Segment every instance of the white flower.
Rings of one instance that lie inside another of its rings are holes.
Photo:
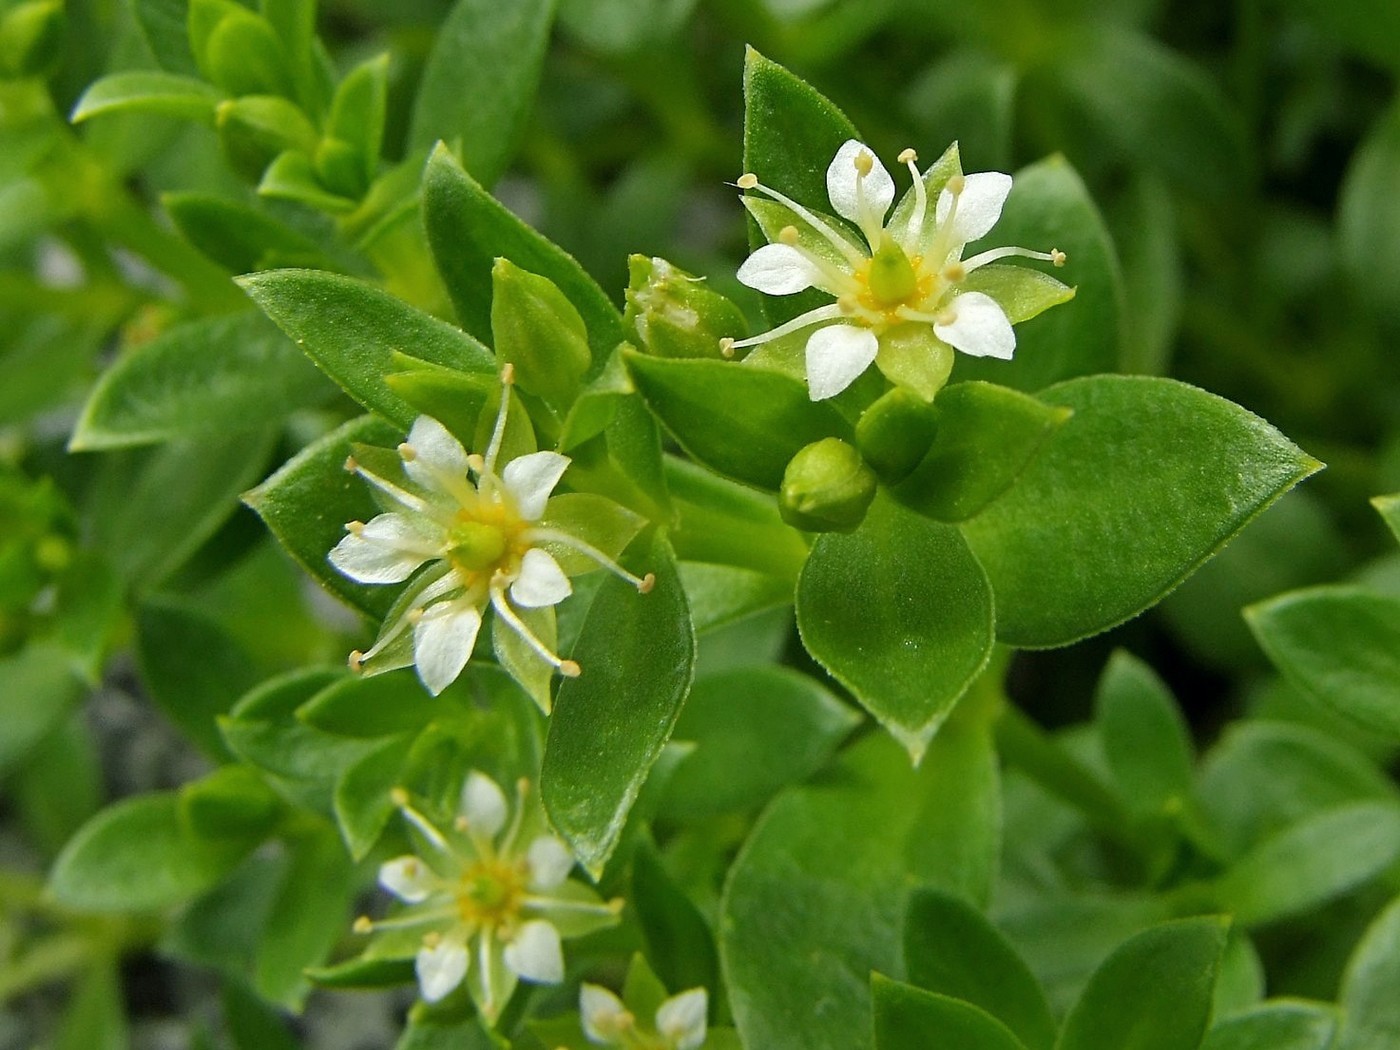
[[[577,936],[616,923],[622,901],[604,902],[584,885],[568,880],[574,858],[564,843],[545,831],[537,807],[529,803],[523,782],[513,808],[499,786],[484,774],[472,770],[463,786],[456,820],[448,831],[439,830],[401,791],[394,792],[394,800],[422,844],[421,854],[397,857],[381,865],[378,883],[405,906],[398,914],[377,922],[363,917],[354,924],[358,933],[379,933],[386,938],[417,937],[415,968],[421,997],[429,1003],[441,1000],[465,982],[480,1012],[493,1021],[519,980],[556,985],[564,980],[562,937]]]
[[[708,997],[705,988],[694,988],[666,999],[657,1009],[651,1026],[639,1022],[615,994],[603,987],[585,983],[580,988],[580,1023],[587,1038],[596,1045],[653,1050],[696,1050],[704,1044],[707,1032]]]
[[[777,205],[746,196],[745,202],[761,223],[787,220],[772,242],[756,250],[738,269],[740,281],[769,295],[788,295],[814,288],[835,297],[837,302],[817,308],[756,337],[721,342],[726,355],[737,347],[755,346],[820,324],[806,342],[805,362],[810,396],[819,401],[842,392],[877,359],[883,335],[900,326],[916,326],[966,355],[1011,359],[1016,339],[1005,310],[989,293],[961,288],[970,273],[999,259],[1017,255],[1063,265],[1065,254],[1055,249],[1047,253],[1012,247],[992,249],[963,260],[964,246],[988,234],[997,221],[1012,184],[1011,176],[992,171],[964,176],[951,166],[932,209],[927,196],[941,165],[921,175],[913,149],[899,155],[913,176],[913,187],[886,221],[895,197],[894,180],[869,148],[854,139],[841,146],[828,168],[826,182],[833,210],[860,230],[858,238],[843,223],[820,216],[747,174],[738,179],[739,188],[758,191]]]
[[[412,660],[424,685],[436,696],[456,679],[472,655],[487,606],[541,659],[567,677],[579,674],[578,664],[557,655],[522,618],[520,610],[548,610],[573,593],[571,583],[557,560],[543,545],[558,545],[575,550],[633,583],[643,594],[652,587],[653,577],[637,578],[580,538],[540,525],[552,492],[569,465],[569,457],[543,450],[511,459],[496,473],[508,409],[511,369],[504,370],[501,406],[485,457],[471,455],[439,421],[420,415],[398,451],[398,461],[366,463],[352,456],[345,466],[370,484],[388,509],[368,522],[349,522],[346,535],[328,555],[332,565],[351,579],[364,584],[399,584],[427,565],[410,586],[397,616],[390,619],[369,651],[351,653],[350,665],[358,670],[397,644],[411,627]]]

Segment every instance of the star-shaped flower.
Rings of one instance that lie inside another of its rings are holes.
[[[1016,247],[993,248],[963,260],[965,246],[987,235],[998,220],[1012,185],[1012,177],[995,171],[962,175],[953,148],[925,174],[919,171],[915,152],[908,148],[899,155],[913,177],[913,186],[894,210],[895,181],[867,146],[851,139],[839,149],[826,172],[827,191],[834,211],[859,231],[858,237],[845,222],[812,211],[746,173],[736,183],[769,199],[745,197],[745,203],[773,242],[758,249],[738,269],[740,281],[769,295],[788,295],[814,288],[835,297],[836,302],[809,311],[759,336],[722,343],[723,351],[757,345],[814,327],[805,344],[805,366],[811,399],[820,401],[842,392],[874,362],[898,382],[907,369],[899,367],[898,356],[950,347],[969,355],[1011,359],[1016,343],[1011,320],[997,298],[968,281],[971,274],[990,263],[1015,255],[1063,265],[1066,255],[1057,250],[1042,252]]]
[[[395,916],[375,922],[364,916],[355,923],[356,932],[378,934],[390,942],[375,952],[383,957],[416,942],[415,967],[421,998],[436,1003],[465,982],[481,1014],[493,1021],[520,980],[556,985],[565,979],[561,938],[579,936],[617,923],[622,901],[604,902],[588,887],[569,879],[575,858],[563,842],[546,831],[538,805],[532,801],[522,781],[513,808],[500,787],[488,776],[474,769],[465,780],[455,821],[448,831],[441,830],[411,802],[406,792],[395,791],[395,802],[421,844],[421,851],[384,862],[379,871],[379,884],[405,905]]]
[[[594,1044],[631,1050],[698,1050],[706,1041],[707,1029],[708,995],[704,988],[694,988],[665,999],[655,1011],[654,1017],[639,1021],[618,996],[604,987],[586,983],[581,985],[579,1002],[580,1022],[586,1037]]]
[[[473,652],[487,606],[539,658],[563,675],[577,676],[579,665],[556,654],[524,619],[533,611],[550,609],[573,593],[569,577],[549,548],[570,550],[630,581],[644,594],[654,583],[653,576],[637,577],[580,537],[542,524],[554,489],[571,462],[568,456],[543,450],[513,458],[497,473],[508,410],[511,368],[506,366],[500,412],[485,456],[471,455],[439,421],[420,415],[395,457],[369,450],[345,465],[371,485],[387,510],[367,522],[352,522],[328,559],[342,573],[361,584],[395,584],[419,572],[369,651],[351,653],[350,665],[359,671],[377,660],[375,671],[414,663],[425,686],[436,696],[458,677]],[[411,629],[411,649],[404,644]]]

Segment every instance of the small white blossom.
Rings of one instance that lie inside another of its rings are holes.
[[[615,994],[603,987],[586,983],[581,986],[579,1004],[580,1022],[586,1037],[595,1044],[633,1050],[697,1050],[705,1043],[707,1032],[708,995],[704,988],[694,988],[666,999],[658,1008],[653,1019],[639,1021]]]
[[[969,275],[984,265],[1014,255],[1063,264],[1064,252],[1036,252],[1016,247],[994,248],[963,260],[965,246],[987,235],[998,220],[1012,185],[1011,176],[996,172],[950,175],[930,209],[925,175],[918,170],[913,149],[899,155],[913,176],[913,189],[886,220],[895,196],[895,183],[887,170],[864,144],[850,139],[839,150],[826,171],[827,190],[833,210],[860,231],[857,238],[844,223],[818,215],[746,173],[737,183],[741,189],[754,190],[781,205],[792,224],[782,227],[773,243],[758,248],[738,269],[740,281],[768,295],[788,295],[814,288],[835,297],[835,303],[813,309],[757,337],[722,341],[723,351],[758,345],[817,325],[806,341],[805,361],[810,397],[820,401],[842,392],[877,359],[884,333],[900,326],[922,326],[943,343],[969,355],[1011,359],[1016,343],[1011,323],[1001,305],[989,294],[960,287]]]
[[[395,791],[394,800],[423,845],[421,855],[399,856],[380,865],[379,884],[405,906],[396,915],[377,922],[363,917],[354,924],[357,931],[398,939],[407,934],[418,937],[415,964],[421,998],[437,1003],[465,982],[480,1012],[493,1021],[519,980],[556,985],[564,980],[563,936],[577,936],[616,923],[622,901],[604,902],[587,887],[568,879],[574,858],[563,842],[545,831],[529,832],[544,825],[522,782],[513,807],[493,779],[472,770],[463,788],[456,821],[444,832],[413,805],[405,792]]]
[[[637,577],[580,538],[540,524],[552,492],[571,462],[567,456],[543,450],[512,459],[497,473],[509,402],[510,366],[506,367],[500,408],[486,456],[472,456],[438,420],[420,415],[398,451],[400,463],[392,470],[375,468],[352,457],[345,466],[369,483],[390,509],[367,522],[347,523],[347,534],[328,555],[332,564],[350,579],[362,584],[395,584],[419,573],[409,588],[410,598],[368,651],[351,653],[350,666],[359,670],[397,644],[411,628],[412,660],[424,685],[436,696],[459,676],[474,650],[487,607],[540,658],[566,677],[579,674],[578,664],[557,655],[522,618],[520,611],[550,609],[573,593],[569,579],[546,545],[571,548],[633,583],[643,594],[652,586],[653,576]]]

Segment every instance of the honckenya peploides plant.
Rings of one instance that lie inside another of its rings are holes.
[[[836,302],[810,310],[758,336],[723,340],[724,351],[755,346],[811,328],[805,344],[806,375],[811,397],[818,401],[840,394],[873,362],[895,383],[908,382],[931,395],[952,368],[951,348],[973,356],[1011,359],[1016,342],[1011,320],[997,296],[1007,291],[994,270],[980,276],[977,271],[999,260],[1017,256],[1064,265],[1065,252],[996,247],[963,260],[964,247],[992,232],[1014,183],[1011,176],[998,172],[960,173],[955,145],[924,173],[913,148],[902,151],[898,159],[911,173],[912,185],[894,209],[895,181],[871,150],[858,140],[847,140],[836,153],[825,174],[831,208],[860,232],[857,238],[842,221],[816,213],[747,172],[736,181],[740,189],[756,191],[768,199],[745,197],[744,202],[771,242],[754,251],[737,272],[742,283],[770,295],[791,295],[814,287],[835,297]],[[1046,275],[1039,275],[1049,293],[1047,306],[1074,293]]]
[[[572,594],[572,584],[550,548],[584,556],[588,568],[606,568],[648,593],[655,577],[634,575],[582,538],[547,522],[551,494],[569,466],[570,458],[548,450],[516,456],[497,471],[509,414],[512,367],[505,365],[500,404],[485,455],[473,455],[435,418],[420,416],[394,458],[364,450],[346,461],[346,469],[364,479],[391,509],[366,522],[349,522],[342,541],[329,553],[330,563],[351,579],[364,584],[399,584],[428,564],[405,591],[371,649],[350,654],[352,669],[386,671],[412,662],[428,691],[438,694],[456,679],[472,655],[487,607],[538,658],[565,676],[578,676],[579,664],[560,657],[526,620],[531,611],[550,609]],[[553,635],[552,618],[542,620],[540,630]]]
[[[385,959],[411,950],[422,999],[430,1003],[442,1000],[464,982],[482,1015],[493,1021],[520,980],[548,984],[561,983],[565,973],[561,938],[580,936],[617,923],[622,901],[605,902],[583,884],[568,879],[575,860],[567,845],[547,831],[527,781],[520,782],[513,805],[493,779],[472,769],[463,784],[458,811],[451,824],[441,829],[415,806],[405,791],[396,789],[394,800],[415,836],[418,852],[388,860],[379,869],[379,884],[405,905],[397,914],[377,922],[364,916],[355,923],[356,932],[376,935],[366,956]]]

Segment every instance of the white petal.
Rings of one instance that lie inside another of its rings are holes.
[[[460,811],[472,831],[491,839],[505,826],[509,815],[508,801],[501,787],[488,776],[476,770],[471,770],[468,775],[461,792]]]
[[[440,1001],[457,987],[466,975],[469,963],[469,954],[463,944],[445,940],[432,947],[423,946],[417,954],[415,966],[421,995],[426,1002],[433,1003]]]
[[[404,461],[405,472],[416,482],[434,491],[444,491],[438,476],[443,475],[456,478],[466,478],[468,471],[468,454],[459,441],[437,420],[422,414],[415,421],[407,439],[415,454],[413,459]]]
[[[507,967],[523,979],[537,983],[560,984],[565,976],[561,942],[558,932],[552,924],[543,920],[533,920],[523,924],[504,950],[503,956]]]
[[[810,398],[815,401],[831,398],[847,388],[875,359],[878,349],[878,338],[868,329],[846,324],[836,324],[819,329],[811,335],[806,345],[806,367]]]
[[[587,1038],[592,1042],[603,1045],[616,1045],[617,1036],[628,1013],[622,1001],[612,991],[597,985],[585,983],[580,985],[579,1008],[581,1026]]]
[[[515,501],[517,510],[521,517],[529,521],[539,520],[551,493],[570,463],[570,458],[547,450],[522,456],[510,461],[502,470],[502,480],[507,490]]]
[[[708,997],[705,988],[695,988],[667,999],[657,1011],[655,1020],[658,1033],[668,1041],[668,1046],[676,1050],[696,1050],[705,1042],[708,1004]]]
[[[967,292],[956,297],[947,309],[955,315],[951,324],[934,324],[934,332],[939,338],[961,351],[972,356],[989,357],[1011,360],[1015,347],[1015,334],[1006,315],[998,303],[988,295],[978,292]]]
[[[438,695],[458,677],[472,653],[482,620],[479,610],[466,602],[448,601],[431,605],[414,626],[414,659],[420,679],[433,695]]]
[[[838,214],[864,228],[864,219],[883,220],[895,196],[895,185],[891,176],[870,148],[855,140],[848,140],[838,151],[828,168],[826,179],[829,198],[833,207]],[[856,166],[856,159],[863,153],[869,157],[872,165],[868,173],[862,177]],[[863,194],[867,210],[863,215],[859,203]]]
[[[820,278],[820,271],[797,247],[777,242],[760,247],[746,259],[737,272],[738,279],[747,286],[770,295],[786,295],[802,291],[816,285]]]
[[[997,222],[1012,186],[1012,176],[998,172],[982,172],[966,176],[964,188],[959,198],[954,223],[953,245],[957,247],[985,236]],[[939,195],[936,212],[936,222],[940,225],[945,221],[952,204],[952,194],[945,188]]]
[[[553,889],[565,882],[574,865],[575,857],[563,842],[551,835],[537,837],[528,847],[527,856],[530,889],[544,891]]]
[[[556,605],[572,593],[572,586],[555,559],[545,549],[531,548],[523,555],[519,574],[511,586],[510,595],[515,604],[527,608],[536,608]]]
[[[434,874],[422,860],[410,855],[396,858],[381,864],[378,875],[378,882],[386,890],[405,903],[414,904],[423,902],[430,895],[435,883]]]
[[[430,541],[407,515],[396,513],[385,513],[375,517],[356,533],[347,533],[329,554],[329,560],[335,568],[356,582],[367,584],[401,583],[429,557]]]

